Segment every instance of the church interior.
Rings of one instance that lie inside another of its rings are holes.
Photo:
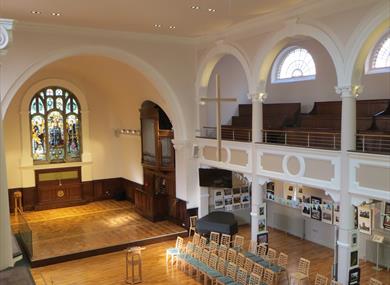
[[[230,0],[102,1],[0,1],[0,284],[36,285],[97,284],[229,284],[250,285],[303,284],[328,285],[390,285],[390,2],[386,0],[294,0],[236,1]]]

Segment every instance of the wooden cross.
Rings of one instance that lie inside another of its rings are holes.
[[[217,149],[217,161],[221,161],[221,103],[224,102],[237,102],[236,98],[224,98],[222,99],[220,95],[220,78],[219,74],[216,74],[216,97],[214,98],[203,97],[202,96],[201,101],[206,102],[216,102],[216,121]]]

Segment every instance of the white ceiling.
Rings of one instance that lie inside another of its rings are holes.
[[[193,37],[216,33],[224,31],[233,25],[258,17],[305,5],[314,0],[0,0],[0,18],[8,18],[20,21],[59,25],[65,25],[133,32],[167,34],[178,36]],[[199,10],[190,9],[193,5],[200,6]],[[61,13],[61,16],[51,16],[52,12]],[[40,14],[31,14],[33,10],[42,12]],[[172,31],[168,27],[173,24],[176,28]],[[208,12],[208,8],[217,10],[213,13]],[[154,24],[161,24],[161,28],[155,28]]]

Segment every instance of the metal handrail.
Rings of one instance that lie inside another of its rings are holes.
[[[271,144],[289,145],[302,147],[338,150],[341,148],[341,132],[335,131],[326,132],[324,131],[282,130],[264,129],[260,131],[263,133],[263,138],[262,143]],[[356,151],[378,153],[390,153],[390,135],[386,134],[356,134]],[[223,140],[228,140],[250,142],[252,137],[252,130],[247,128],[222,127],[221,130]],[[217,127],[211,127],[207,126],[202,128],[207,131],[205,132],[215,131]],[[209,133],[203,137],[212,138],[216,138],[216,134],[213,135]]]

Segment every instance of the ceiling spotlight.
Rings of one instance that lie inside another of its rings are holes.
[[[168,27],[170,28],[169,29],[173,30],[173,29],[177,28],[173,25],[172,25]]]
[[[216,9],[210,8],[207,10],[212,13],[216,12]]]
[[[34,14],[38,15],[42,13],[41,12],[36,10],[32,10],[31,13]]]
[[[194,5],[190,7],[192,8],[191,9],[195,10],[199,10],[201,8],[198,6]]]
[[[51,15],[54,16],[61,16],[61,14],[57,12],[52,12]]]
[[[157,28],[161,28],[161,24],[154,24],[154,27]]]

